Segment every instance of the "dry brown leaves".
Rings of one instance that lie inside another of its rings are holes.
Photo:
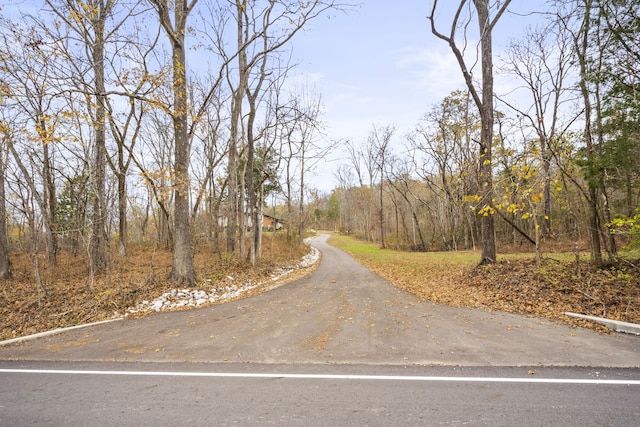
[[[608,330],[599,324],[568,317],[562,312],[572,312],[640,324],[640,260],[633,262],[623,260],[598,270],[585,261],[579,264],[544,258],[538,265],[534,259],[518,259],[500,262],[489,266],[461,267],[451,262],[432,260],[420,266],[407,267],[406,262],[393,262],[392,258],[381,262],[373,262],[361,257],[362,262],[378,273],[398,286],[416,295],[420,298],[442,304],[463,307],[477,307],[491,310],[538,316],[556,321],[603,331]]]
[[[33,260],[25,253],[13,253],[11,258],[14,276],[13,280],[0,280],[0,340],[8,339],[53,329],[113,318],[115,314],[121,315],[144,300],[151,300],[174,288],[175,284],[167,280],[171,269],[171,251],[148,247],[131,247],[126,258],[113,255],[109,274],[102,274],[90,281],[85,260],[81,257],[73,257],[65,253],[60,254],[57,266],[50,268],[43,257],[40,261],[46,294],[36,285]],[[234,283],[242,283],[248,280],[259,282],[267,280],[276,268],[290,265],[300,261],[301,257],[308,252],[308,248],[289,245],[281,238],[265,238],[262,264],[253,269],[244,262],[214,254],[211,248],[199,247],[194,256],[194,262],[198,279],[197,289],[207,289],[227,286],[231,277]],[[282,280],[288,282],[295,278],[297,273],[292,273]],[[264,289],[256,288],[250,294],[260,293]]]
[[[528,314],[603,330],[603,327],[593,323],[567,317],[562,312],[571,312],[640,324],[640,262],[619,261],[604,268],[594,268],[588,263],[563,262],[551,259],[544,259],[539,265],[533,260],[520,260],[500,263],[486,267],[478,267],[467,273],[464,282],[471,292],[478,294],[478,302],[489,309]]]

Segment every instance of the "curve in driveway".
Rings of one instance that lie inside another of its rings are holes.
[[[327,244],[324,234],[311,241],[323,254],[319,267],[306,278],[255,297],[193,310],[156,314],[144,318],[104,324],[0,348],[0,359],[44,360],[169,361],[284,363],[398,364],[527,366],[533,365],[640,367],[640,338],[626,335],[604,335],[588,330],[575,329],[540,319],[474,309],[460,309],[424,302],[399,289],[355,261],[350,255]]]

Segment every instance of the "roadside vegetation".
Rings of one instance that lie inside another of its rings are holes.
[[[108,281],[102,276],[92,281],[87,273],[86,258],[62,253],[58,268],[49,268],[45,262],[42,273],[43,288],[38,287],[34,276],[33,261],[25,251],[12,253],[13,280],[0,280],[0,341],[53,329],[109,319],[125,315],[144,301],[150,301],[176,288],[176,283],[169,280],[172,258],[170,250],[140,245],[130,248],[128,257],[119,257],[114,254]],[[244,297],[258,293],[274,285],[273,276],[280,276],[283,270],[296,265],[309,250],[307,246],[287,243],[285,234],[265,234],[263,259],[259,266],[249,267],[246,262],[215,254],[212,247],[201,246],[195,251],[194,258],[198,281],[193,288],[209,292],[216,290],[221,293],[263,283],[239,296]],[[280,278],[277,283],[282,284],[308,273],[308,269],[300,269]],[[150,310],[143,310],[130,316],[142,316]]]
[[[349,253],[360,262],[397,286],[415,295],[422,300],[459,307],[473,307],[543,317],[554,321],[606,331],[604,327],[597,324],[565,316],[562,312],[571,312],[636,323],[640,323],[640,260],[637,252],[628,258],[602,268],[593,268],[586,253],[577,263],[574,253],[558,252],[546,254],[538,264],[533,253],[502,253],[495,264],[478,266],[478,251],[430,252],[408,252],[386,249],[348,236],[335,234],[330,238],[329,243]]]

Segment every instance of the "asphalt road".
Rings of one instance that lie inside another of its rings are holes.
[[[634,425],[640,418],[640,337],[619,334],[609,335],[553,324],[546,320],[473,309],[459,309],[422,302],[361,266],[345,253],[327,245],[325,235],[312,242],[322,253],[322,262],[315,272],[306,278],[255,297],[189,311],[166,313],[90,327],[53,336],[0,347],[0,425],[81,425],[89,419],[93,425],[212,425],[269,425],[462,425],[595,425]],[[602,376],[623,382],[602,384]],[[559,381],[537,381],[552,378]]]
[[[344,365],[285,365],[221,364],[30,362],[21,364],[0,362],[0,425],[7,426],[37,425],[42,426],[177,426],[286,425],[323,426],[468,425],[491,426],[633,426],[640,420],[640,377],[637,370],[621,369],[548,368],[456,368],[452,367]]]

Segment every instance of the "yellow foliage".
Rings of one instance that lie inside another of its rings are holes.
[[[463,203],[476,203],[480,202],[482,196],[475,194],[472,195],[465,195],[462,200]]]
[[[495,209],[492,207],[488,205],[484,205],[478,212],[478,214],[486,217],[490,215],[494,215],[495,213]]]
[[[514,202],[507,207],[507,212],[510,213],[514,213],[518,211],[519,209],[519,208]]]

